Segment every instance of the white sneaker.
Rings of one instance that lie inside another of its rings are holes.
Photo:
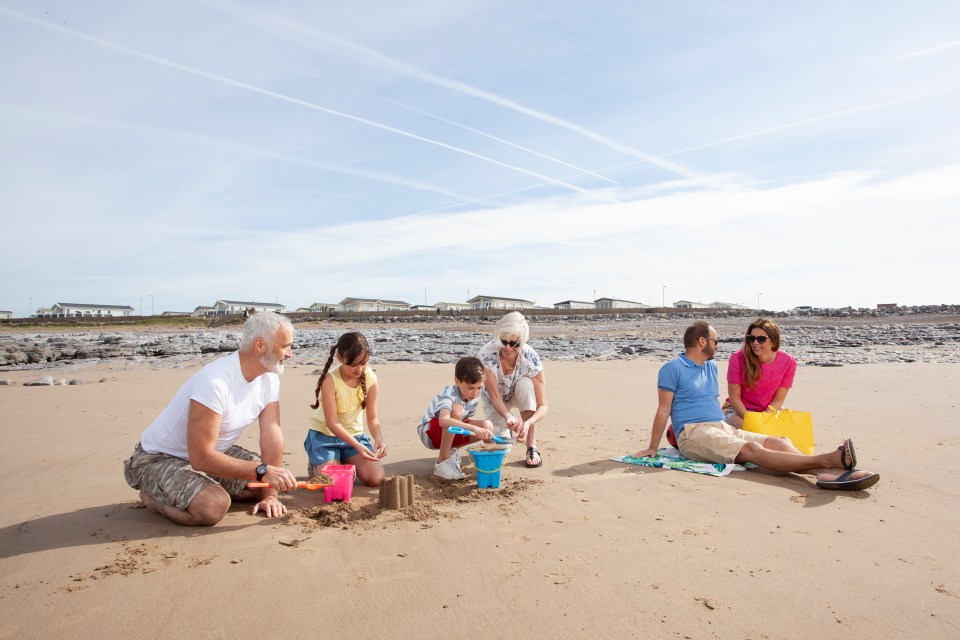
[[[450,458],[455,460],[456,467],[459,469],[461,468],[461,456],[458,448],[451,448],[451,452]]]
[[[467,477],[460,468],[459,461],[459,457],[455,458],[452,454],[447,460],[435,464],[434,475],[449,480],[461,480]]]

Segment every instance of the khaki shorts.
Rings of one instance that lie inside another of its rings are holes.
[[[724,422],[707,422],[703,423],[690,423],[684,426],[678,439],[678,447],[684,457],[697,461],[727,464],[734,463],[743,445],[749,442],[762,445],[769,436],[745,431],[735,428]]]
[[[505,404],[508,409],[515,408],[521,411],[536,411],[537,407],[535,390],[532,379],[528,377],[520,377],[515,386],[513,395]],[[486,419],[492,423],[494,435],[499,436],[509,436],[510,432],[507,428],[505,419],[496,411],[491,403],[484,397],[484,412]]]
[[[127,482],[132,488],[141,490],[158,501],[184,511],[199,493],[208,486],[219,485],[233,498],[239,497],[246,489],[247,480],[216,478],[193,469],[188,461],[162,453],[154,454],[146,453],[138,442],[133,454],[124,464],[124,475]],[[229,456],[242,460],[259,461],[259,456],[234,444],[223,453]]]

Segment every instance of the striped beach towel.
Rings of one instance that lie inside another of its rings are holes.
[[[636,457],[629,455],[611,458],[611,460],[624,463],[659,468],[663,468],[715,476],[725,476],[734,471],[746,470],[744,466],[736,464],[705,463],[692,460],[683,457],[678,449],[671,447],[666,447],[658,450],[657,455],[648,457]]]

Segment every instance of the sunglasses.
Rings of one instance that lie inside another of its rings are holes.
[[[751,344],[757,342],[762,345],[766,343],[769,338],[768,336],[760,336],[748,335],[745,337],[747,342]]]
[[[521,342],[519,341],[510,341],[502,339],[500,339],[501,344],[506,347],[508,346],[514,348],[516,348],[520,346]]]

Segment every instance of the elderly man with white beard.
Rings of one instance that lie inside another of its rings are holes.
[[[280,424],[279,388],[285,360],[292,356],[293,328],[289,319],[269,311],[252,314],[245,322],[239,350],[206,365],[186,382],[170,403],[142,434],[133,454],[124,464],[125,479],[130,486],[139,490],[144,507],[182,525],[214,525],[225,517],[233,500],[255,502],[251,514],[262,512],[267,518],[285,515],[287,509],[278,499],[278,493],[296,488],[296,478],[283,464],[284,439]],[[259,424],[260,456],[234,444],[254,420]],[[254,490],[246,488],[250,481],[269,483],[269,488]]]

